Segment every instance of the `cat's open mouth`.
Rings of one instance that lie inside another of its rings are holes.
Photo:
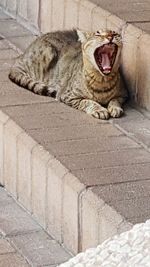
[[[112,70],[115,60],[117,53],[118,48],[116,44],[112,43],[108,43],[110,44],[106,44],[97,48],[96,49],[94,53],[95,60],[98,67],[103,74],[106,75],[110,74],[110,73]]]

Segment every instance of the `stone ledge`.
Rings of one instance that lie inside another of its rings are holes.
[[[4,173],[1,177],[1,182],[10,193],[29,211],[44,228],[60,242],[65,244],[72,252],[77,253],[79,249],[84,249],[93,243],[98,242],[98,243],[117,232],[122,222],[124,222],[124,226],[122,230],[130,226],[121,215],[117,214],[115,210],[107,205],[91,191],[87,190],[85,185],[80,181],[52,155],[47,151],[33,139],[21,128],[17,124],[1,111],[0,114],[1,135],[4,147],[4,155],[0,158],[3,160],[4,168]],[[95,225],[94,236],[91,232],[89,237],[89,232],[91,225]],[[96,229],[100,228],[100,234]],[[89,217],[90,221],[85,218]],[[107,222],[107,229],[106,226],[106,220]]]

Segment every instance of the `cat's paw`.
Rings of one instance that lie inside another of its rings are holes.
[[[123,112],[123,109],[120,107],[116,106],[111,105],[113,106],[108,107],[108,111],[111,117],[116,118],[120,118],[118,117],[122,116]]]
[[[106,120],[109,119],[109,114],[107,109],[105,108],[102,108],[94,110],[91,114],[92,116],[98,119]]]
[[[51,97],[56,98],[57,91],[56,90],[54,87],[50,87],[50,85],[47,89],[46,96],[47,96]]]
[[[36,82],[33,84],[33,88],[31,90],[35,93],[39,95],[46,95],[47,89],[47,85],[45,85],[45,83],[40,82]]]

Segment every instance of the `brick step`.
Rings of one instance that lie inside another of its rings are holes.
[[[43,228],[74,253],[96,245],[108,238],[129,228],[135,223],[145,221],[149,216],[150,159],[150,144],[149,140],[150,126],[149,117],[130,107],[125,108],[126,115],[119,119],[110,120],[106,122],[94,119],[83,113],[57,102],[47,97],[41,97],[18,87],[10,82],[7,78],[8,69],[14,58],[21,51],[15,48],[18,47],[23,51],[26,45],[24,41],[34,38],[30,32],[19,24],[15,20],[3,17],[0,21],[5,21],[7,26],[3,32],[4,24],[0,23],[0,28],[2,35],[8,38],[0,41],[1,68],[0,81],[0,105],[1,109],[0,116],[0,183],[33,215]],[[9,42],[13,41],[16,47]]]

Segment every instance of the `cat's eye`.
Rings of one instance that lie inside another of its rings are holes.
[[[95,36],[100,36],[100,32],[98,31],[96,31]]]

